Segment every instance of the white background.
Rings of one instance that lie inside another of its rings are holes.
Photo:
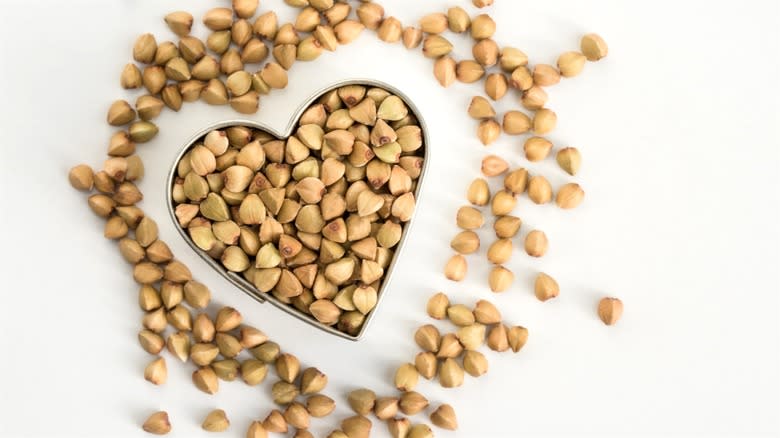
[[[460,285],[446,281],[441,273],[455,229],[454,215],[488,151],[547,176],[556,187],[570,179],[551,161],[529,165],[520,154],[522,139],[505,137],[489,149],[479,145],[465,110],[472,95],[482,92],[476,84],[440,88],[431,75],[432,62],[399,46],[387,46],[370,34],[310,64],[295,64],[288,89],[263,98],[257,118],[282,129],[299,102],[315,90],[346,77],[370,77],[386,81],[405,91],[420,106],[430,128],[432,161],[415,228],[379,314],[363,342],[350,343],[316,331],[269,306],[256,304],[214,273],[184,245],[165,213],[163,179],[186,138],[207,124],[234,116],[230,109],[189,103],[177,114],[167,111],[156,120],[162,131],[153,142],[138,147],[147,167],[142,207],[158,221],[162,236],[214,293],[215,303],[231,305],[308,365],[316,365],[330,376],[329,394],[341,404],[329,421],[314,421],[314,432],[322,437],[349,413],[342,394],[361,385],[390,396],[393,369],[416,354],[411,333],[426,320],[423,304],[434,291],[447,291],[454,301],[470,304],[483,297],[500,305],[507,323],[529,327],[530,341],[520,354],[488,352],[490,372],[478,381],[468,376],[462,388],[444,391],[431,381],[419,387],[435,404],[445,400],[456,407],[461,427],[457,433],[436,430],[437,436],[488,437],[599,435],[759,436],[780,434],[779,186],[778,5],[771,1],[496,1],[497,42],[523,48],[534,62],[554,63],[559,53],[578,48],[581,34],[598,31],[610,45],[609,57],[587,65],[583,74],[550,89],[550,105],[559,115],[559,128],[550,137],[557,146],[576,145],[584,155],[582,171],[576,178],[587,192],[584,204],[574,212],[535,206],[523,198],[515,212],[524,219],[523,234],[536,227],[548,233],[552,247],[545,258],[533,261],[518,248],[509,266],[518,276],[511,290],[497,296],[487,289],[484,250],[470,258],[469,278]],[[155,409],[170,412],[176,437],[206,436],[198,427],[210,408],[224,408],[234,423],[227,436],[242,436],[250,420],[264,417],[273,404],[269,399],[271,377],[260,389],[225,382],[216,396],[203,395],[188,381],[192,368],[169,359],[169,383],[155,388],[141,377],[148,356],[136,343],[141,316],[129,267],[102,234],[102,222],[88,210],[85,196],[68,187],[67,168],[82,161],[100,167],[111,130],[104,122],[107,106],[115,99],[137,97],[119,88],[119,75],[138,33],[152,31],[160,41],[173,38],[161,19],[169,11],[185,8],[198,16],[221,1],[4,1],[0,21],[0,158],[3,302],[0,323],[0,437],[69,437],[144,436],[139,424]],[[410,24],[423,14],[459,4],[474,12],[468,1],[385,0],[387,12]],[[616,327],[605,327],[595,316],[596,301],[603,295],[619,296],[625,303],[625,316]],[[540,269],[555,275],[563,289],[558,299],[542,304],[532,296],[532,279]],[[262,9],[277,8],[284,19],[294,15],[278,1],[263,1]],[[498,105],[502,111],[520,106],[513,95]],[[460,56],[468,54],[466,39],[455,38]],[[377,436],[385,436],[385,426],[376,422]],[[204,27],[198,22],[195,34],[205,36]],[[482,241],[491,242],[487,226]]]

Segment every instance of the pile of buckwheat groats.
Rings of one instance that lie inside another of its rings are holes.
[[[177,112],[184,103],[202,100],[211,105],[228,105],[243,114],[256,113],[261,95],[288,86],[287,72],[298,61],[311,61],[356,39],[365,29],[374,31],[382,42],[403,45],[433,60],[433,74],[442,86],[483,81],[486,97],[474,96],[467,113],[478,121],[477,136],[484,145],[490,145],[501,135],[529,135],[524,144],[525,157],[532,162],[544,160],[556,149],[555,158],[561,169],[574,177],[581,164],[580,152],[574,147],[558,148],[542,136],[554,130],[558,118],[547,106],[546,88],[580,73],[588,61],[597,61],[607,55],[607,44],[596,34],[583,35],[579,50],[561,54],[556,66],[543,64],[529,65],[527,55],[517,48],[499,46],[492,38],[497,25],[488,14],[471,15],[460,6],[424,16],[416,25],[405,26],[375,2],[361,1],[354,7],[345,1],[323,0],[285,0],[288,5],[301,9],[294,23],[279,23],[273,11],[258,11],[259,0],[233,0],[232,8],[218,7],[207,12],[201,21],[211,32],[205,42],[189,34],[195,19],[185,11],[171,12],[164,19],[178,40],[158,42],[152,34],[141,35],[134,44],[133,61],[123,68],[119,82],[123,88],[143,90],[134,104],[118,99],[108,110],[107,123],[122,128],[108,139],[108,158],[97,173],[84,163],[71,169],[69,179],[74,188],[90,192],[89,207],[106,220],[104,237],[117,240],[122,257],[133,266],[133,278],[140,284],[139,306],[145,312],[138,338],[143,349],[155,357],[144,370],[145,379],[156,385],[166,383],[167,365],[160,353],[165,349],[182,362],[192,361],[196,368],[191,377],[196,387],[210,395],[218,391],[220,381],[242,380],[249,385],[261,385],[272,367],[276,374],[271,397],[280,406],[264,418],[242,426],[248,438],[257,438],[294,429],[296,437],[307,437],[310,417],[326,417],[334,410],[335,401],[323,393],[328,377],[315,367],[303,368],[296,356],[283,351],[260,330],[243,324],[239,310],[224,306],[211,316],[205,311],[212,295],[207,287],[194,279],[188,267],[175,259],[167,244],[158,238],[157,224],[136,205],[144,198],[135,183],[143,177],[144,168],[135,146],[153,140],[159,129],[152,121],[166,107]],[[430,427],[423,423],[412,424],[408,417],[428,409],[428,400],[414,389],[420,377],[438,380],[443,387],[461,386],[465,372],[476,377],[487,372],[487,358],[477,350],[484,342],[494,351],[521,350],[529,335],[525,327],[504,325],[498,308],[484,299],[473,308],[451,302],[445,294],[437,293],[428,301],[427,312],[433,319],[449,319],[458,329],[442,335],[434,325],[422,325],[413,336],[423,352],[397,369],[394,382],[400,393],[378,397],[369,388],[352,391],[346,399],[357,415],[342,420],[328,438],[369,436],[372,425],[369,414],[386,423],[392,437],[422,438],[434,436]],[[536,205],[554,201],[561,209],[577,208],[585,194],[577,183],[566,183],[555,192],[543,175],[532,175],[523,168],[511,169],[505,159],[488,154],[481,164],[485,178],[504,177],[504,189],[491,195],[486,178],[472,181],[466,197],[470,204],[458,210],[457,223],[462,230],[450,242],[455,253],[443,269],[448,280],[461,281],[468,271],[465,255],[475,252],[481,244],[474,230],[484,226],[483,207],[490,205],[497,239],[488,247],[488,261],[495,265],[487,280],[493,292],[508,290],[515,277],[505,266],[522,221],[512,214],[517,197],[525,193]],[[474,41],[473,59],[455,60],[451,54],[452,44],[442,35],[446,32],[469,33]],[[455,410],[444,403],[429,412],[430,421],[439,428],[457,429]],[[604,324],[613,325],[622,315],[622,304],[618,298],[603,298],[597,311]],[[531,257],[543,257],[549,244],[543,230],[534,230],[525,237],[524,248]],[[535,295],[543,301],[559,296],[558,283],[550,276],[540,272],[534,286]],[[166,411],[152,413],[142,427],[149,433],[166,434],[172,427]],[[226,130],[227,147],[239,149],[256,139],[265,157],[270,138],[241,138],[240,131]],[[231,425],[225,412],[218,408],[207,415],[201,427],[209,431],[224,431]],[[490,100],[497,101],[508,95],[517,98],[524,109],[505,112],[500,123]],[[364,205],[379,206],[368,184]],[[245,70],[245,65],[263,62],[270,57],[262,69],[253,73]],[[207,166],[215,185],[225,175]],[[478,8],[490,6],[494,0],[472,0]],[[390,136],[402,127],[388,126]]]

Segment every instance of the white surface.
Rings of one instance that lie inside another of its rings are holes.
[[[759,436],[780,434],[779,220],[778,47],[778,7],[776,2],[577,1],[523,2],[496,0],[497,42],[526,49],[533,61],[554,63],[558,53],[578,47],[579,37],[590,30],[602,34],[611,46],[609,57],[550,90],[550,106],[559,114],[559,127],[550,138],[558,145],[577,145],[585,157],[579,180],[586,190],[586,202],[576,212],[533,206],[524,197],[517,209],[527,231],[537,227],[547,231],[552,247],[543,260],[531,260],[518,249],[509,266],[518,274],[513,290],[496,296],[486,288],[484,252],[470,257],[471,271],[463,284],[448,283],[441,274],[455,230],[454,215],[483,154],[491,151],[548,176],[555,187],[568,180],[552,161],[530,166],[520,156],[521,139],[506,137],[487,150],[478,143],[464,109],[479,87],[459,84],[444,90],[433,80],[429,59],[380,43],[370,34],[315,63],[295,65],[289,89],[264,99],[258,117],[280,127],[302,98],[324,85],[347,77],[371,77],[392,83],[410,95],[423,111],[431,131],[433,162],[414,234],[383,306],[364,342],[350,343],[313,330],[268,305],[258,305],[211,272],[183,243],[165,215],[163,183],[169,164],[186,138],[209,122],[234,116],[229,109],[188,103],[179,115],[167,112],[158,119],[161,135],[138,149],[147,166],[143,207],[160,223],[162,237],[213,291],[216,302],[234,306],[308,365],[315,364],[330,376],[329,394],[341,404],[330,420],[313,422],[320,437],[348,413],[342,393],[361,385],[390,396],[393,369],[417,353],[411,334],[425,319],[424,302],[437,290],[447,291],[453,300],[470,304],[482,297],[498,303],[508,322],[530,328],[530,342],[519,355],[488,353],[490,372],[478,381],[468,377],[460,390],[441,390],[434,381],[419,385],[434,403],[446,400],[457,408],[461,429],[457,434],[436,430],[437,436],[490,437],[585,435]],[[106,106],[115,98],[133,97],[119,88],[118,77],[137,34],[151,30],[162,40],[173,38],[162,22],[163,13],[184,7],[198,16],[215,2],[38,1],[4,0],[0,23],[0,95],[3,315],[0,321],[0,437],[69,437],[144,436],[139,424],[154,409],[170,411],[176,437],[207,436],[198,427],[206,411],[219,406],[234,420],[229,436],[243,436],[247,423],[270,410],[270,382],[260,389],[225,383],[214,397],[199,392],[189,383],[190,366],[169,361],[169,382],[158,389],[143,380],[142,370],[149,357],[135,342],[141,316],[136,304],[136,287],[114,244],[102,238],[102,223],[87,208],[85,195],[69,189],[66,170],[80,161],[99,167],[111,129],[104,122]],[[386,10],[408,24],[428,12],[468,1],[385,1]],[[596,319],[595,305],[602,295],[618,295],[626,304],[625,316],[616,327],[607,328]],[[560,298],[541,305],[532,295],[532,277],[541,269],[557,277],[563,289]],[[509,97],[500,106],[502,111],[519,105]],[[385,426],[376,422],[377,436],[385,436]],[[268,0],[263,8],[282,4]]]

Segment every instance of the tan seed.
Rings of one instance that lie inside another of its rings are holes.
[[[483,97],[479,96],[474,96],[472,99],[468,108],[468,113],[472,118],[477,119],[489,119],[495,117],[496,113],[489,101]]]
[[[144,379],[156,385],[160,385],[165,383],[167,379],[167,369],[166,364],[164,358],[160,357],[147,365],[144,371]]]
[[[501,315],[497,307],[488,301],[484,300],[478,300],[475,306],[474,313],[476,321],[482,324],[489,325],[496,324],[501,321]]]
[[[319,393],[326,387],[328,380],[326,375],[316,368],[310,367],[303,371],[301,378],[300,389],[301,387],[301,394],[305,395]]]
[[[452,51],[453,47],[452,43],[442,36],[436,35],[430,35],[423,40],[423,53],[425,57],[436,59],[447,55]]]
[[[268,438],[268,432],[261,421],[253,421],[250,425],[248,429],[246,434],[246,438]]]
[[[506,351],[509,347],[507,334],[506,327],[502,324],[496,324],[490,331],[488,335],[487,342],[488,346],[493,350],[498,352],[502,352]]]
[[[415,357],[415,367],[421,376],[429,380],[433,378],[436,375],[438,362],[435,354],[428,352],[419,352]]]
[[[166,41],[159,44],[156,51],[154,58],[153,63],[158,66],[163,66],[169,61],[175,57],[180,56],[180,51],[178,47],[172,41]]]
[[[597,61],[608,55],[608,48],[606,42],[598,35],[594,33],[590,33],[583,36],[581,40],[581,49],[583,53],[589,61]]]
[[[169,28],[178,36],[185,36],[190,33],[193,22],[193,17],[190,13],[183,11],[176,11],[166,15],[164,19]]]
[[[387,420],[394,417],[397,414],[399,401],[397,398],[391,397],[385,397],[377,399],[374,410],[374,414],[381,420]]]
[[[400,366],[395,373],[394,384],[401,391],[412,391],[416,386],[419,379],[419,374],[413,364],[409,363],[405,363]]]
[[[447,296],[443,292],[438,292],[431,297],[428,301],[426,309],[429,316],[435,319],[442,319],[446,317],[447,309],[449,306],[449,301]]]
[[[448,25],[448,19],[446,14],[440,13],[433,13],[424,16],[419,20],[419,24],[422,31],[426,33],[433,34],[438,34],[443,32],[447,29]]]
[[[461,386],[463,384],[464,376],[464,369],[452,358],[446,358],[439,368],[439,381],[442,387],[447,388],[452,388]]]
[[[493,177],[502,174],[508,170],[509,164],[502,158],[495,155],[488,155],[483,158],[482,163],[481,170],[484,175],[488,177]]]
[[[216,31],[228,29],[230,28],[233,22],[233,11],[228,8],[213,8],[205,13],[203,17],[203,23],[210,29]]]
[[[372,426],[371,420],[361,415],[345,418],[341,423],[341,428],[349,438],[369,438]],[[372,3],[363,3],[366,4],[374,4]]]
[[[194,335],[195,339],[199,342],[191,346],[190,352],[190,356],[192,360],[196,365],[205,366],[212,363],[219,353],[219,350],[216,345],[208,343],[204,343],[208,340],[200,338],[203,336]],[[211,337],[213,340],[213,335]]]
[[[528,132],[532,126],[532,121],[525,113],[518,111],[509,111],[504,114],[503,121],[503,129],[506,134],[511,135],[519,135]]]
[[[600,300],[598,306],[598,314],[600,319],[607,325],[613,325],[621,318],[623,311],[623,304],[620,299],[611,297],[605,297]]]
[[[541,301],[546,301],[559,295],[560,290],[557,282],[550,276],[544,273],[539,273],[535,281],[535,285],[534,289],[536,297]]]
[[[320,322],[327,325],[332,325],[338,322],[339,317],[341,314],[341,310],[332,301],[325,299],[320,299],[313,302],[309,307],[309,309],[313,316]]]
[[[508,90],[508,81],[505,75],[500,73],[492,73],[486,78],[485,85],[485,92],[492,100],[497,101],[505,96]]]
[[[514,71],[519,67],[527,65],[528,61],[527,55],[519,49],[512,47],[504,47],[501,51],[499,62],[501,69],[506,72],[510,73]]]
[[[571,175],[574,175],[578,172],[581,165],[581,156],[578,150],[573,147],[568,147],[560,150],[556,156],[556,161],[562,169]]]
[[[306,408],[310,415],[316,418],[319,418],[327,416],[335,410],[335,403],[333,399],[324,395],[316,394],[309,397],[306,402]]]
[[[496,232],[496,236],[500,238],[511,238],[515,236],[519,230],[522,224],[522,222],[520,218],[513,216],[501,216],[496,219],[494,226],[494,231]]]
[[[224,410],[220,409],[216,409],[207,414],[201,426],[205,430],[211,432],[222,432],[228,429],[230,423],[228,419]]]
[[[546,254],[548,246],[548,240],[545,233],[540,230],[534,230],[529,232],[525,240],[525,250],[527,254],[533,257],[541,257]]]
[[[542,87],[537,86],[533,86],[528,89],[524,91],[521,100],[522,105],[529,110],[538,110],[544,107],[548,100],[548,96],[546,92]]]
[[[81,164],[70,169],[68,177],[70,183],[75,189],[88,191],[92,189],[93,186],[94,176],[93,170],[86,164]]]
[[[442,336],[442,337],[439,349],[437,353],[437,358],[443,359],[446,358],[457,358],[463,351],[463,347],[455,333],[449,333]]]
[[[535,162],[540,161],[546,158],[552,148],[552,143],[541,137],[532,137],[525,141],[524,147],[526,158],[530,161]]]
[[[463,368],[468,374],[474,377],[478,377],[485,374],[488,370],[488,362],[485,356],[480,352],[472,350],[469,350],[464,353],[463,362]]]
[[[143,84],[142,80],[142,76],[141,72],[136,65],[132,63],[128,63],[124,68],[121,74],[120,79],[120,84],[122,88],[129,89],[133,89],[140,88]]]
[[[343,45],[348,44],[356,39],[366,27],[363,23],[348,19],[335,25],[334,30],[339,43]]]
[[[423,37],[423,32],[419,29],[414,27],[408,26],[403,29],[402,36],[402,41],[404,45],[407,49],[413,49],[418,47],[422,43]]]
[[[140,63],[151,63],[154,59],[155,54],[157,50],[157,44],[153,34],[147,33],[138,37],[135,42],[133,49],[133,58]]]
[[[113,126],[119,126],[124,125],[134,120],[136,116],[135,110],[132,107],[126,100],[117,100],[112,103],[107,114],[107,122]]]
[[[414,337],[416,344],[425,351],[434,353],[438,351],[440,340],[440,334],[437,328],[429,323],[420,327],[415,333]]]
[[[568,183],[560,188],[556,196],[556,204],[563,209],[572,209],[577,207],[582,201],[584,197],[584,192],[578,184],[574,183]]]
[[[136,108],[139,117],[143,120],[151,120],[158,116],[162,109],[164,104],[161,100],[153,96],[147,95],[139,97],[136,101]]]
[[[471,36],[476,40],[480,40],[492,37],[496,30],[496,24],[490,16],[486,14],[481,14],[473,18],[471,25]]]
[[[406,438],[433,438],[433,432],[430,427],[426,424],[416,424],[409,428],[409,433]]]
[[[191,346],[189,335],[185,332],[178,332],[170,334],[167,341],[167,349],[182,362],[186,362],[189,358]]]
[[[473,83],[483,78],[485,74],[485,68],[477,62],[472,60],[465,60],[457,63],[456,68],[456,77],[460,82],[467,83]]]
[[[139,291],[139,305],[141,309],[147,312],[155,310],[161,306],[162,302],[159,294],[156,289],[149,285],[142,285]],[[130,241],[130,239],[122,239],[126,240]]]
[[[458,211],[456,217],[457,225],[461,228],[467,230],[472,230],[480,228],[484,224],[484,219],[481,212],[475,208],[468,206],[462,206]]]
[[[371,30],[378,30],[384,16],[384,8],[377,3],[362,3],[356,10],[358,18],[365,27]]]
[[[159,411],[152,414],[146,419],[142,426],[143,430],[149,433],[157,435],[164,435],[170,432],[172,428],[167,412],[163,411]]]
[[[460,33],[464,32],[470,28],[471,22],[470,16],[466,10],[460,7],[453,7],[448,9],[447,17],[448,21],[448,26],[451,31],[456,33]]]
[[[185,81],[191,79],[191,73],[187,61],[180,57],[174,57],[165,64],[165,73],[167,77],[171,80],[176,81]]]
[[[139,342],[144,350],[150,354],[156,355],[160,353],[165,345],[164,339],[158,334],[148,329],[145,329],[138,333],[138,338]]]
[[[151,95],[156,95],[165,87],[166,81],[165,73],[163,68],[159,66],[148,66],[143,69],[142,78],[144,86]]]
[[[514,280],[514,274],[508,269],[502,266],[495,266],[490,272],[488,280],[489,286],[492,292],[502,292],[507,290],[511,285]]]
[[[509,85],[514,88],[525,91],[533,87],[534,85],[534,79],[530,70],[524,65],[523,65],[516,68],[511,74],[509,82]]]
[[[285,405],[291,403],[299,394],[299,390],[294,384],[283,381],[277,381],[272,387],[272,397],[274,402],[281,405]]]
[[[434,75],[440,85],[446,88],[453,84],[456,78],[456,63],[454,59],[448,56],[444,56],[436,60],[434,64]]]
[[[546,134],[554,130],[557,123],[557,115],[553,111],[546,108],[540,108],[535,114],[533,120],[533,130],[535,134],[540,135]]]
[[[455,304],[457,305],[452,305],[447,308],[447,316],[453,324],[462,327],[472,325],[476,321],[473,313],[471,309],[464,305],[460,304]]]
[[[569,78],[579,75],[582,71],[587,60],[586,56],[581,53],[574,51],[568,51],[560,55],[557,62],[557,65],[560,72],[561,76]]]
[[[507,336],[510,348],[516,353],[524,346],[527,341],[528,335],[528,330],[524,327],[519,326],[515,326],[507,329]]]
[[[376,398],[376,394],[372,391],[368,389],[358,389],[350,392],[347,397],[347,401],[354,412],[360,415],[368,415],[374,408]]]
[[[472,54],[477,62],[483,66],[488,67],[496,65],[498,61],[499,52],[499,48],[496,42],[489,38],[476,42],[472,49]]]
[[[337,2],[332,2],[331,1],[332,5],[323,11],[324,18],[328,21],[329,24],[333,26],[339,23],[348,17],[351,11],[351,7],[349,4]],[[315,6],[315,3],[311,4]]]
[[[486,327],[482,324],[474,324],[462,327],[458,330],[456,335],[463,348],[467,350],[476,350],[484,343]]]
[[[389,43],[395,43],[401,40],[402,32],[402,26],[400,21],[394,17],[388,17],[382,21],[377,31],[378,38],[383,41]]]
[[[530,178],[528,182],[528,196],[535,204],[547,204],[552,198],[552,189],[550,183],[542,176],[538,175]]]
[[[288,424],[298,429],[304,430],[308,428],[310,423],[309,415],[304,406],[298,402],[294,402],[289,404],[283,414],[284,417]]]
[[[399,401],[399,407],[402,413],[406,415],[415,415],[422,411],[429,405],[429,401],[421,394],[415,391],[408,391],[401,394]]]
[[[286,433],[288,430],[288,426],[286,421],[284,417],[280,411],[273,409],[269,414],[263,422],[263,426],[268,432],[279,433]]]
[[[231,307],[222,307],[217,313],[215,320],[215,329],[220,332],[227,332],[236,328],[240,325],[242,318],[241,314],[235,309]]]
[[[497,265],[504,264],[511,258],[512,249],[513,245],[511,239],[498,239],[488,248],[487,257],[490,262]]]
[[[430,415],[431,422],[438,427],[449,430],[457,430],[458,426],[457,420],[454,408],[448,404],[442,404],[434,411]]]
[[[195,386],[200,390],[208,394],[215,394],[219,388],[219,383],[216,374],[210,366],[204,366],[193,372],[192,379]]]
[[[478,235],[474,232],[470,230],[464,230],[457,234],[452,240],[450,244],[452,249],[461,254],[470,254],[475,252],[479,249],[480,243]]]
[[[472,204],[478,206],[483,206],[487,205],[490,199],[490,192],[488,184],[486,180],[482,178],[478,178],[473,180],[468,189],[467,194],[467,200]]]
[[[546,64],[537,64],[533,70],[533,80],[534,84],[544,87],[554,85],[560,82],[560,74],[556,68],[550,65]]]
[[[237,360],[230,358],[232,359],[226,359],[213,362],[211,366],[219,379],[227,381],[234,381],[238,376],[240,368],[240,364]],[[235,355],[226,353],[223,357],[234,357]],[[228,335],[218,334],[218,338],[217,342],[220,343],[221,341],[219,337]]]
[[[491,144],[497,140],[501,132],[501,126],[496,120],[491,118],[491,119],[482,120],[479,124],[477,130],[477,135],[483,145],[487,146]]]
[[[465,257],[459,254],[456,254],[450,258],[445,266],[444,272],[447,279],[454,281],[460,281],[464,279],[467,272],[467,263]]]
[[[277,373],[282,380],[289,383],[293,383],[300,371],[300,362],[293,354],[284,353],[279,356],[276,361],[276,369]]]

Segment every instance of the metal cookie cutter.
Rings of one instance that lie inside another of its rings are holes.
[[[313,326],[339,337],[353,341],[360,340],[365,333],[391,283],[397,258],[402,251],[416,219],[416,213],[405,225],[401,239],[396,247],[391,261],[382,278],[378,293],[377,305],[368,313],[359,332],[354,336],[317,321],[313,316],[304,313],[292,306],[281,301],[270,293],[260,292],[254,285],[238,274],[227,270],[216,260],[194,244],[187,232],[181,227],[175,214],[175,207],[172,192],[177,175],[177,167],[183,156],[204,136],[210,131],[236,125],[244,126],[264,131],[281,140],[291,137],[302,114],[323,95],[335,89],[349,85],[361,85],[383,89],[401,98],[417,120],[422,132],[423,143],[422,150],[423,166],[416,185],[415,198],[419,202],[419,198],[430,161],[430,153],[428,133],[424,120],[416,106],[404,93],[392,86],[383,82],[369,79],[354,79],[335,83],[315,93],[300,106],[293,114],[285,129],[281,133],[259,121],[244,119],[231,119],[212,124],[193,135],[184,145],[181,151],[176,157],[169,172],[166,188],[166,197],[168,210],[177,230],[187,244],[209,265],[235,286],[260,303],[268,302],[287,313]]]

